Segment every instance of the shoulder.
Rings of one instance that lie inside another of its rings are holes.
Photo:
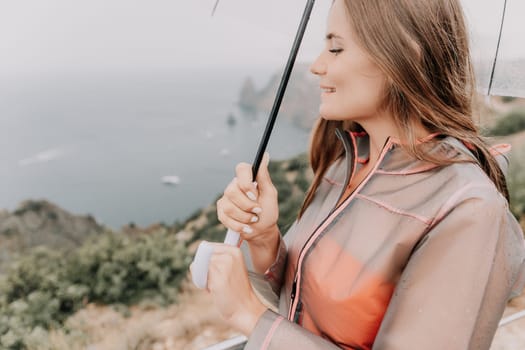
[[[435,213],[433,224],[437,223],[453,212],[465,216],[471,216],[479,222],[490,220],[497,218],[504,218],[511,215],[508,202],[504,196],[500,193],[494,183],[477,163],[471,162],[458,162],[441,167],[436,173],[435,177],[441,179],[437,184],[440,188],[442,195]],[[446,144],[445,147],[452,147],[457,150],[457,146],[453,144]]]
[[[483,215],[489,213],[492,215],[498,214],[504,216],[509,210],[507,200],[498,190],[493,182],[480,167],[475,163],[455,163],[443,167],[437,172],[436,177],[441,178],[442,182],[438,184],[443,195],[436,213],[434,221],[438,221],[448,213],[457,208],[461,208],[462,211],[476,215],[481,219]]]
[[[507,201],[498,190],[493,182],[475,160],[474,156],[463,143],[453,137],[446,137],[429,144],[427,150],[432,156],[452,160],[451,164],[434,167],[411,176],[391,178],[390,182],[396,182],[392,186],[407,193],[406,199],[400,199],[397,195],[395,200],[408,201],[414,209],[429,218],[431,222],[436,223],[457,207],[467,211],[488,211],[504,213],[508,208]],[[417,166],[423,169],[422,165]]]

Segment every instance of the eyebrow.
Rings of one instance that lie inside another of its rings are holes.
[[[334,33],[328,33],[326,36],[326,40],[330,40],[335,38],[336,39],[342,39],[342,37]]]

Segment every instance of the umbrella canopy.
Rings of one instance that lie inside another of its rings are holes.
[[[521,97],[525,97],[525,45],[523,44],[525,39],[525,28],[522,17],[525,12],[525,2],[518,0],[506,0],[506,9],[501,34],[501,40],[494,72],[494,79],[492,87],[491,94]]]
[[[253,179],[255,180],[264,153],[268,144],[271,133],[284,96],[287,85],[301,45],[303,40],[306,29],[311,16],[315,0],[308,0],[299,24],[286,65],[283,72],[281,79],[266,127],[257,151],[253,165]],[[229,232],[226,238],[225,242],[231,241],[234,245],[238,239],[238,235]],[[212,11],[212,16],[213,16],[217,8],[219,1],[217,0]]]
[[[481,94],[506,96],[525,97],[525,45],[520,45],[525,35],[525,27],[521,23],[521,16],[525,11],[525,2],[521,0],[461,0],[470,30],[472,55],[476,73],[478,89]],[[283,67],[306,0],[290,0],[285,2],[277,0],[255,1],[229,0],[209,0],[210,11],[215,10],[213,20],[219,22],[232,19],[236,22],[245,24],[241,30],[252,39],[239,44],[240,48],[244,45],[255,54],[254,61],[261,62],[261,58],[271,53],[268,62],[275,66],[280,61]],[[297,62],[312,62],[322,48],[327,16],[331,1],[316,1],[316,3],[297,58]]]
[[[521,17],[525,10],[525,3],[521,0],[462,0],[462,2],[470,30],[472,54],[477,77],[478,89],[482,94],[504,96],[525,97],[525,47],[522,43],[525,36],[525,26],[523,26]]]

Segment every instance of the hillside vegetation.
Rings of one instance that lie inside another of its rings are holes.
[[[16,349],[37,348],[52,349],[52,344],[45,345],[48,340],[48,330],[60,329],[69,316],[91,303],[113,306],[125,313],[129,306],[143,303],[163,306],[176,302],[182,281],[186,276],[196,241],[202,240],[222,241],[226,230],[217,220],[215,204],[207,208],[196,211],[184,224],[171,227],[156,226],[153,232],[137,234],[107,232],[99,234],[76,248],[70,249],[57,249],[53,246],[42,245],[31,249],[24,249],[26,253],[15,261],[0,280],[0,348]],[[279,193],[279,203],[281,211],[279,226],[285,228],[293,223],[310,179],[306,157],[300,156],[289,161],[271,162],[269,168]],[[55,207],[45,202],[32,202],[27,206],[48,217],[45,208],[55,211]],[[24,214],[30,214],[28,208]],[[22,215],[16,211],[13,215]]]

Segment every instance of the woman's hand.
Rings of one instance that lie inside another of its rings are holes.
[[[277,191],[271,180],[268,170],[269,156],[265,153],[257,177],[257,183],[252,182],[252,168],[250,164],[244,163],[238,164],[236,168],[236,176],[226,188],[223,195],[217,202],[218,220],[228,228],[240,233],[242,239],[247,241],[249,245],[254,267],[257,272],[264,272],[273,262],[277,254],[279,243],[279,230],[277,225],[278,215],[278,196]]]
[[[232,326],[247,335],[251,333],[261,315],[266,311],[266,307],[261,303],[255,294],[250,284],[242,252],[236,247],[218,243],[213,243],[213,255],[211,256],[208,273],[208,280],[207,287],[213,298],[215,304],[223,318]]]

